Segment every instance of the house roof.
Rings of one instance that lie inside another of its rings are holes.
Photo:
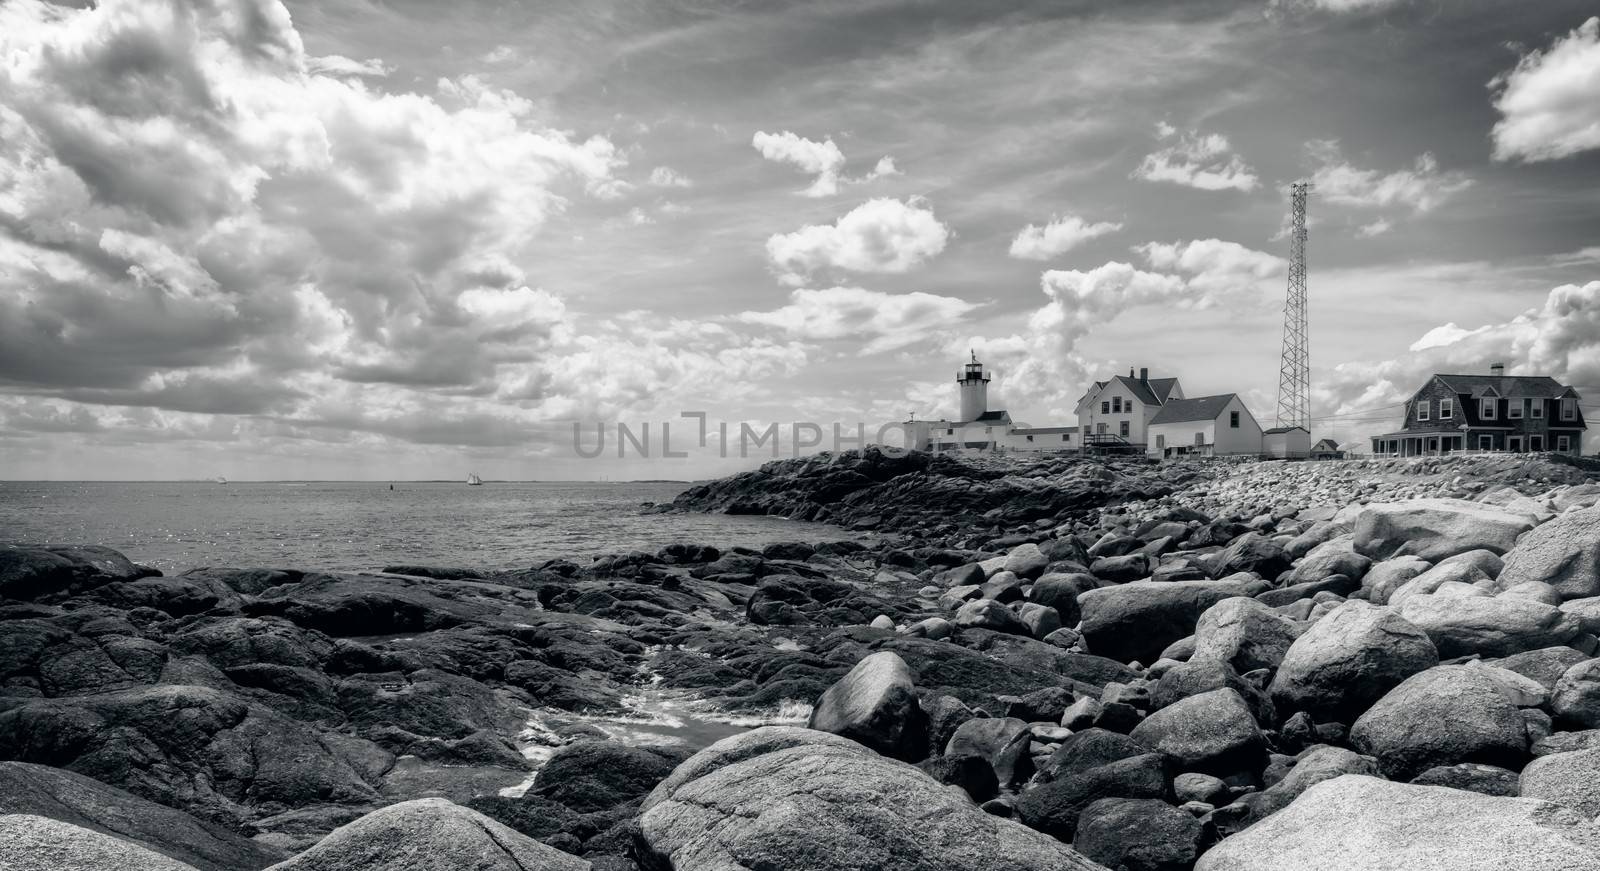
[[[990,422],[1009,421],[1009,414],[1004,410],[990,410],[983,413],[978,416],[974,421],[981,422]]]
[[[1237,398],[1236,394],[1230,393],[1221,395],[1184,399],[1174,399],[1164,404],[1161,409],[1150,421],[1150,425],[1196,421],[1214,420],[1225,410],[1232,400]]]
[[[1142,381],[1137,378],[1126,376],[1117,376],[1116,380],[1124,386],[1139,400],[1144,404],[1158,406],[1164,404],[1171,392],[1173,387],[1177,382],[1176,378],[1151,379],[1147,381]]]
[[[1338,450],[1338,444],[1333,439],[1327,438],[1320,440],[1313,446],[1313,450],[1321,451],[1322,450]]]
[[[1565,395],[1571,389],[1548,376],[1504,376],[1436,374],[1432,376],[1439,380],[1455,393],[1477,395],[1490,389],[1502,397],[1512,396],[1538,398],[1555,398]]]
[[[1263,431],[1263,434],[1280,434],[1289,432],[1293,430],[1298,430],[1310,434],[1307,428],[1299,426],[1288,426],[1286,427],[1274,427]]]

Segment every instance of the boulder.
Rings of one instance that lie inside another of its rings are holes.
[[[1580,624],[1585,632],[1592,634],[1600,634],[1600,597],[1586,597],[1563,601],[1560,606],[1563,611],[1572,615]]]
[[[1016,814],[1027,826],[1069,842],[1075,835],[1078,821],[1084,809],[1098,800],[1106,798],[1163,798],[1165,791],[1164,763],[1160,754],[1145,753],[1084,770],[1076,774],[1033,785],[1022,793],[1016,802]]]
[[[1433,594],[1446,588],[1466,586],[1467,591],[1477,591],[1484,595],[1490,595],[1493,579],[1472,563],[1447,560],[1418,575],[1395,590],[1387,599],[1388,605],[1399,606],[1412,597]]]
[[[1431,563],[1414,556],[1402,556],[1373,564],[1362,581],[1362,588],[1366,593],[1367,600],[1375,604],[1388,604],[1390,597],[1406,583],[1430,569]]]
[[[1085,591],[1096,588],[1097,582],[1091,575],[1080,573],[1047,573],[1034,582],[1029,598],[1032,602],[1053,608],[1058,612],[1063,626],[1076,626],[1081,616],[1078,596]]]
[[[1275,704],[1285,712],[1304,710],[1319,718],[1350,722],[1406,678],[1438,665],[1439,655],[1428,635],[1388,608],[1355,600],[1339,605],[1315,623],[1288,648],[1268,690]]]
[[[94,830],[83,828],[53,819],[29,814],[0,815],[0,868],[22,871],[197,871],[194,867],[143,847]]]
[[[1523,719],[1516,705],[1484,669],[1460,665],[1435,667],[1406,679],[1371,707],[1354,724],[1349,734],[1350,744],[1359,751],[1377,757],[1386,776],[1408,779],[1432,767],[1463,762],[1480,762],[1511,768],[1519,767],[1527,752],[1528,743]]]
[[[0,762],[0,815],[31,814],[114,837],[161,854],[202,871],[254,871],[283,857],[278,853],[223,826],[194,817],[64,769],[21,762]]]
[[[1420,785],[1442,786],[1494,796],[1516,796],[1518,792],[1518,773],[1501,767],[1474,763],[1457,763],[1459,764],[1431,768],[1414,778],[1411,782]]]
[[[1288,807],[1212,848],[1198,862],[1194,871],[1280,871],[1287,868],[1336,869],[1343,871],[1593,871],[1600,868],[1600,851],[1587,820],[1548,802],[1529,799],[1493,797],[1442,787],[1401,784],[1361,775],[1345,775],[1313,786]]]
[[[1242,674],[1260,668],[1276,668],[1287,651],[1305,628],[1303,624],[1284,616],[1268,606],[1252,598],[1236,597],[1224,600],[1209,608],[1200,616],[1195,629],[1195,649],[1189,662],[1208,661],[1225,662]]]
[[[1563,603],[1562,594],[1554,587],[1547,583],[1536,581],[1524,581],[1513,584],[1496,595],[1501,597],[1529,599],[1560,607]],[[1584,627],[1585,631],[1589,631],[1589,626],[1580,615],[1579,621]]]
[[[1553,692],[1559,680],[1571,667],[1589,659],[1588,655],[1567,646],[1541,648],[1489,661],[1492,665],[1521,675],[1538,683],[1548,691]]]
[[[953,621],[958,628],[975,628],[1025,636],[1030,635],[1030,630],[1010,608],[1000,602],[990,599],[980,599],[961,606],[956,613]]]
[[[159,574],[156,570],[134,564],[118,551],[103,546],[81,546],[77,547],[14,547],[0,548],[0,597],[27,601],[42,598],[61,597],[119,581],[128,581]]]
[[[1600,815],[1600,748],[1544,755],[1529,762],[1522,772],[1518,784],[1518,794],[1524,797],[1547,800],[1570,808],[1586,819],[1593,819]]]
[[[1018,618],[1027,628],[1032,637],[1042,640],[1054,632],[1063,628],[1059,613],[1056,609],[1039,604],[1028,602],[1019,605],[1016,610]]]
[[[1265,790],[1244,795],[1233,805],[1219,811],[1217,816],[1226,821],[1224,828],[1231,832],[1240,830],[1284,809],[1316,784],[1347,774],[1378,776],[1379,770],[1375,760],[1343,748],[1324,745],[1317,745],[1304,751],[1284,776]]]
[[[1477,654],[1494,658],[1569,643],[1581,633],[1581,627],[1575,618],[1556,607],[1529,600],[1497,598],[1463,598],[1422,595],[1409,598],[1399,606],[1400,616],[1426,633],[1433,642],[1442,659]]]
[[[1436,498],[1394,503],[1372,503],[1361,510],[1353,526],[1355,551],[1374,560],[1386,560],[1399,556],[1412,555],[1433,562],[1473,550],[1484,549],[1500,555],[1513,549],[1519,536],[1533,527],[1533,520],[1528,516],[1461,499]]]
[[[1004,569],[1026,579],[1034,579],[1043,574],[1050,561],[1037,544],[1025,543],[1017,546],[1008,553],[1004,565]]]
[[[576,742],[559,748],[540,769],[534,785],[526,795],[557,802],[581,814],[606,810],[642,797],[673,771],[688,755],[680,751],[650,747],[634,747],[611,741],[589,741]]]
[[[1033,775],[1034,765],[1030,753],[1031,737],[1027,721],[1012,717],[970,719],[957,728],[944,749],[945,758],[975,757],[982,760],[990,767],[999,786],[1006,789],[1023,782]]]
[[[1265,749],[1265,740],[1244,699],[1236,690],[1224,688],[1186,698],[1151,714],[1136,726],[1129,735],[1135,742],[1158,751],[1180,770],[1219,774],[1229,774],[1256,767]]]
[[[338,828],[301,854],[271,867],[270,871],[455,871],[466,868],[476,871],[588,871],[592,864],[538,842],[482,814],[440,798],[424,798],[386,806]]]
[[[1011,821],[992,816],[917,769],[824,734],[809,743],[805,730],[768,726],[721,740],[689,760],[646,799],[639,829],[646,867],[740,871],[781,868],[791,871],[835,871],[842,868],[871,868],[892,871],[1031,871],[1044,868],[1101,871],[1069,847]]]
[[[1539,526],[1521,538],[1507,555],[1499,580],[1506,587],[1522,582],[1535,581],[1550,584],[1566,599],[1600,596],[1600,508],[1589,508],[1565,513]]]
[[[1085,728],[1064,739],[1038,770],[1036,781],[1044,783],[1059,779],[1069,779],[1110,763],[1147,754],[1150,750],[1125,735],[1098,728]]]
[[[1098,800],[1086,807],[1080,815],[1073,843],[1075,849],[1089,859],[1110,868],[1128,871],[1187,871],[1198,856],[1202,825],[1194,816],[1157,799],[1134,799],[1110,798]]]
[[[1276,541],[1258,533],[1251,532],[1238,537],[1210,561],[1209,567],[1212,578],[1223,578],[1239,572],[1251,572],[1270,581],[1291,567],[1292,559]]]
[[[927,718],[918,704],[912,672],[900,656],[889,650],[865,657],[825,692],[815,705],[808,721],[808,728],[849,738],[891,758],[913,761],[923,758],[927,748]]]
[[[1346,535],[1325,542],[1316,546],[1294,566],[1287,583],[1291,585],[1318,581],[1333,575],[1343,575],[1359,583],[1372,565],[1372,559],[1355,552],[1353,537]]]
[[[1567,669],[1555,684],[1551,698],[1551,710],[1557,722],[1567,728],[1576,729],[1591,729],[1600,728],[1600,659],[1590,659],[1573,665]]]
[[[1079,598],[1082,614],[1079,630],[1093,653],[1122,661],[1153,662],[1168,645],[1193,633],[1200,615],[1218,602],[1231,597],[1252,595],[1264,585],[1253,579],[1228,579],[1216,581],[1136,582],[1086,591]]]

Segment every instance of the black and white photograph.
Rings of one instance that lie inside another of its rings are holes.
[[[1600,5],[1576,0],[0,0],[0,870],[58,871],[1600,871],[1600,441],[1586,421],[1600,414]]]

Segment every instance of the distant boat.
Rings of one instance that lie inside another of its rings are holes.
[[[469,473],[466,482],[467,485],[472,486],[478,486],[483,484],[482,479],[475,473]]]

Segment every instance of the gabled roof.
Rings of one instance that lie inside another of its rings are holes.
[[[1489,391],[1501,397],[1512,396],[1538,398],[1557,398],[1565,395],[1572,389],[1547,376],[1506,376],[1434,374],[1433,378],[1438,379],[1454,392],[1460,394],[1483,395]]]
[[[1221,395],[1186,399],[1174,399],[1164,404],[1161,409],[1150,421],[1151,425],[1182,422],[1215,420],[1238,395],[1230,393]]]
[[[1313,451],[1334,450],[1338,450],[1338,444],[1332,438],[1325,438],[1318,441],[1313,447]]]
[[[1293,430],[1299,430],[1310,434],[1307,428],[1296,425],[1297,426],[1275,427],[1264,430],[1262,434],[1280,434],[1289,432]]]
[[[1135,398],[1147,405],[1159,406],[1165,403],[1173,387],[1178,382],[1176,378],[1151,379],[1147,381],[1142,381],[1137,378],[1126,376],[1117,376],[1116,380],[1129,390]]]

